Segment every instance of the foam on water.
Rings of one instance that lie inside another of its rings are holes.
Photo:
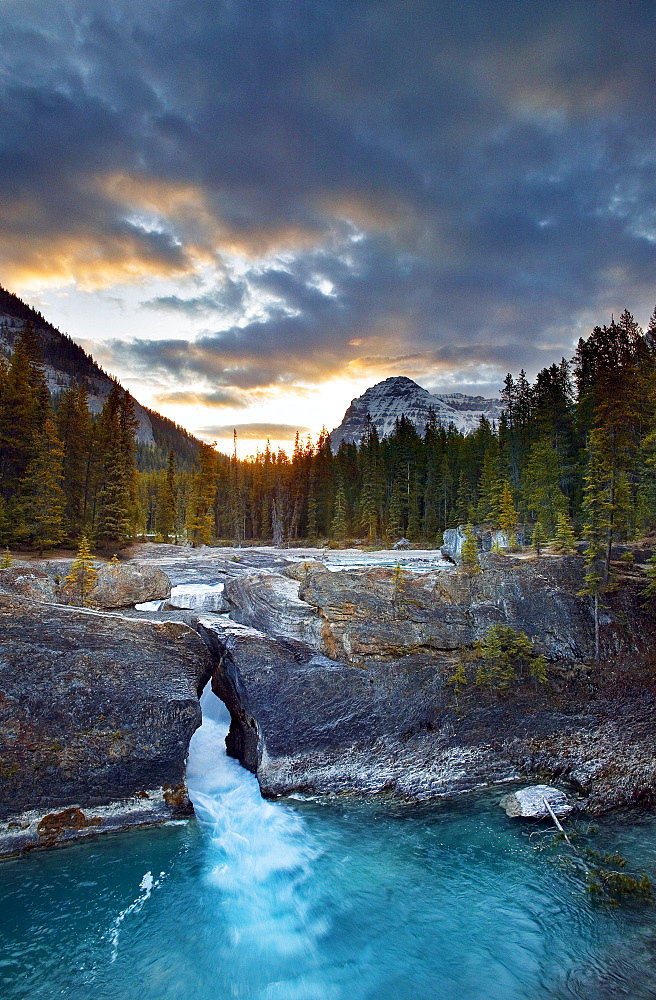
[[[205,881],[214,890],[231,950],[229,960],[238,973],[245,996],[329,998],[332,993],[325,983],[305,978],[290,991],[289,972],[291,960],[302,957],[305,965],[317,954],[317,941],[327,929],[326,921],[311,912],[313,864],[320,850],[301,817],[286,806],[262,799],[256,778],[225,752],[225,741],[230,721],[228,711],[207,685],[201,699],[203,723],[192,738],[187,771],[188,792],[209,845]],[[279,993],[275,982],[285,982],[285,992]]]

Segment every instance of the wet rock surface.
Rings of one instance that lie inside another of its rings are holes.
[[[656,638],[654,621],[639,611],[640,578],[628,576],[609,598],[602,621],[603,664],[592,664],[594,629],[589,601],[579,596],[583,569],[579,556],[523,560],[482,553],[482,572],[473,575],[429,564],[414,573],[395,566],[329,571],[319,550],[185,550],[175,546],[142,546],[129,574],[158,570],[177,586],[203,585],[198,592],[211,592],[212,613],[198,615],[206,606],[197,598],[115,615],[41,604],[15,596],[0,596],[0,851],[15,851],[141,823],[159,822],[188,809],[183,773],[190,736],[201,720],[196,694],[211,673],[215,690],[231,710],[230,752],[256,774],[264,795],[387,792],[416,799],[447,795],[524,776],[565,783],[594,814],[619,806],[656,805]],[[450,681],[465,651],[494,624],[506,624],[527,634],[549,661],[549,684],[522,683],[508,691],[489,691],[471,682],[456,694]],[[0,581],[46,600],[64,560],[12,569]]]
[[[205,645],[193,630],[182,624],[129,621],[117,616],[41,604],[16,597],[0,596],[0,855],[132,825],[159,821],[190,811],[185,782],[185,766],[190,737],[201,721],[197,690],[211,673],[211,660]]]
[[[559,789],[546,785],[535,785],[516,790],[501,799],[500,803],[509,818],[536,818],[540,819],[551,818],[550,809],[557,818],[564,818],[574,809],[569,803],[566,794]]]
[[[540,773],[570,781],[592,812],[602,812],[620,805],[650,805],[656,794],[656,754],[655,692],[650,661],[654,638],[654,624],[636,612],[636,594],[627,589],[615,596],[602,628],[606,663],[592,665],[593,621],[587,601],[580,597],[582,566],[577,558],[518,561],[490,554],[483,557],[484,572],[471,576],[453,571],[403,575],[387,569],[334,572],[312,565],[300,574],[298,593],[289,575],[253,574],[226,585],[233,620],[202,620],[200,628],[221,659],[214,687],[232,711],[231,752],[256,773],[264,794],[390,791],[415,798],[451,794],[489,783]],[[465,649],[497,622],[526,632],[551,663],[548,685],[522,683],[509,692],[490,691],[471,683],[456,698],[449,681]]]

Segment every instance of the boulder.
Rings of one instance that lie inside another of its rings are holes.
[[[324,563],[316,560],[305,560],[293,562],[283,569],[282,574],[289,578],[300,582],[305,579],[310,571],[318,569],[320,571],[326,568]]]
[[[318,652],[321,646],[322,619],[315,608],[299,598],[299,582],[290,577],[268,572],[237,576],[226,582],[224,593],[225,606],[234,621],[260,630],[272,636],[304,641]],[[322,564],[318,564],[320,571],[329,575],[340,575],[329,573]]]
[[[509,818],[535,818],[542,819],[551,817],[546,802],[550,806],[553,813],[559,818],[567,817],[573,808],[569,803],[565,794],[560,790],[548,785],[534,785],[513,792],[503,797],[500,802]]]
[[[227,610],[223,594],[224,583],[216,584],[187,584],[179,585],[173,588],[169,597],[162,607],[163,611],[182,609],[193,610],[199,612],[213,612],[220,613]]]
[[[93,589],[88,593],[87,604],[92,607],[100,609],[115,609],[131,607],[137,604],[167,598],[171,591],[171,583],[169,577],[160,569],[131,563],[115,564],[110,563],[97,566],[98,574]],[[64,582],[59,589],[59,603],[78,606],[82,603],[74,585]]]
[[[45,609],[42,603],[0,595],[0,856],[139,824],[158,822],[190,812],[185,783],[185,767],[190,737],[201,722],[198,694],[213,666],[206,646],[194,630],[178,622],[153,623],[54,605]]]
[[[0,570],[0,593],[11,594],[25,597],[35,600],[51,603],[57,601],[55,581],[46,573],[37,569],[15,566]]]
[[[393,550],[407,550],[410,548],[410,544],[409,540],[405,538],[401,538],[400,540],[396,541],[393,545]]]
[[[465,539],[465,525],[460,525],[456,528],[444,530],[441,551],[443,557],[458,565],[462,562],[462,549]],[[501,531],[494,531],[478,526],[473,526],[473,533],[477,540],[479,552],[490,552],[493,548],[507,549],[511,543],[509,537]],[[515,539],[518,545],[523,545],[525,541],[524,530],[519,527],[515,533]]]

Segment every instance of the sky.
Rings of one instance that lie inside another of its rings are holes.
[[[3,0],[0,4],[0,281],[78,341],[140,400],[225,449],[236,426],[242,452],[338,424],[350,399],[387,376],[407,375],[432,391],[457,391],[496,397],[506,372],[536,371],[573,353],[577,340],[627,307],[645,327],[656,303],[656,3],[652,0],[540,0],[83,0]]]

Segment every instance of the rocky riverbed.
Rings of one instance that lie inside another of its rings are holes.
[[[602,621],[603,663],[593,664],[593,622],[588,600],[580,596],[583,562],[577,557],[520,560],[487,554],[480,574],[469,575],[443,563],[438,553],[404,553],[395,569],[397,555],[266,549],[199,549],[150,545],[135,549],[132,560],[111,570],[122,581],[121,599],[141,606],[112,613],[75,609],[54,603],[65,567],[53,561],[30,567],[11,568],[0,582],[0,696],[0,852],[6,854],[131,825],[160,822],[189,810],[184,774],[189,738],[199,723],[198,692],[208,678],[231,712],[228,750],[256,775],[264,795],[390,792],[413,800],[448,795],[526,775],[564,782],[590,812],[654,803],[656,796],[656,693],[653,677],[654,622],[639,610],[639,579],[628,576],[610,599]],[[451,681],[464,652],[498,623],[525,632],[548,661],[548,683],[521,682],[509,690],[487,690],[473,682],[454,687]]]

